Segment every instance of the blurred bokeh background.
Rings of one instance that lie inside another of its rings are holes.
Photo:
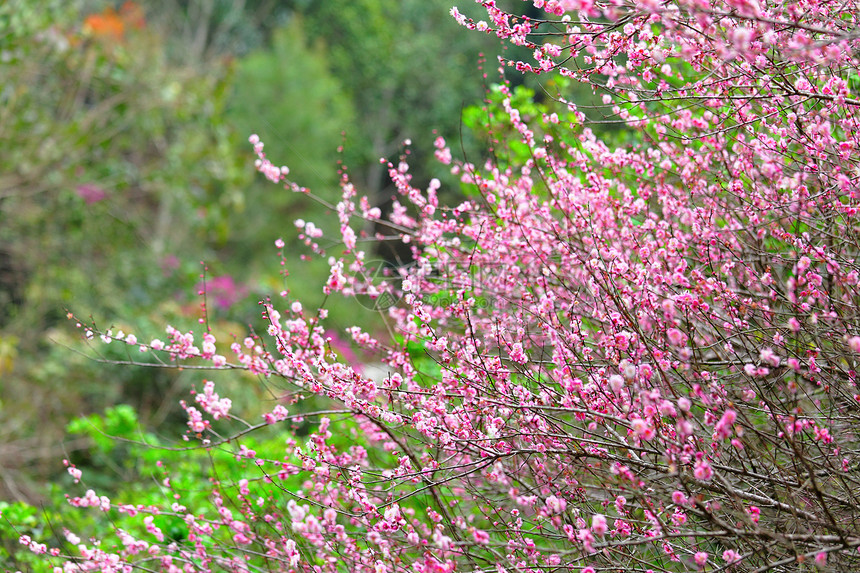
[[[321,288],[328,271],[323,261],[303,263],[293,221],[300,217],[323,224],[333,219],[324,206],[270,184],[255,174],[248,135],[259,133],[273,162],[290,166],[292,179],[327,201],[338,201],[338,160],[345,164],[360,193],[383,207],[393,194],[378,158],[397,158],[410,138],[412,172],[419,187],[445,172],[431,165],[434,130],[463,150],[479,148],[461,126],[462,110],[482,103],[488,83],[478,65],[483,52],[492,74],[501,45],[485,35],[463,31],[449,15],[450,0],[360,0],[315,2],[310,0],[164,0],[113,2],[97,0],[5,0],[0,9],[0,501],[42,502],[48,485],[64,476],[61,460],[91,445],[92,439],[66,433],[70,420],[125,403],[138,412],[141,425],[163,435],[179,435],[185,429],[176,404],[197,377],[171,370],[111,365],[94,360],[123,361],[141,358],[120,345],[88,350],[67,314],[145,338],[163,335],[165,324],[194,327],[200,314],[201,261],[205,261],[210,325],[225,339],[258,320],[257,300],[285,289],[273,241],[283,236],[291,274],[287,287],[310,308],[323,301]],[[373,320],[372,312],[340,301],[327,301],[333,333],[346,321]]]

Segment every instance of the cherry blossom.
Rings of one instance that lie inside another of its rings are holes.
[[[572,570],[780,570],[804,562],[845,571],[860,567],[856,532],[860,399],[856,378],[858,356],[858,167],[860,159],[857,5],[852,1],[743,2],[732,0],[533,0],[540,17],[523,17],[491,0],[479,0],[480,19],[455,8],[451,15],[465,27],[527,49],[529,60],[500,60],[502,71],[537,74],[553,111],[534,117],[514,105],[515,91],[503,81],[498,91],[510,152],[478,165],[462,160],[441,136],[434,140],[436,159],[460,181],[463,197],[445,206],[440,181],[414,182],[406,156],[382,160],[397,194],[390,216],[384,218],[345,176],[336,211],[341,249],[321,249],[322,226],[297,220],[298,239],[330,265],[323,291],[330,296],[381,296],[366,270],[367,222],[385,223],[415,257],[386,288],[395,302],[384,309],[385,332],[344,331],[387,374],[370,378],[362,367],[334,356],[324,310],[314,313],[293,300],[262,305],[262,329],[230,344],[231,358],[216,354],[216,337],[167,327],[167,339],[143,345],[176,363],[242,370],[296,392],[292,403],[260,403],[253,422],[239,420],[210,381],[183,406],[188,417],[188,443],[228,448],[248,474],[237,484],[207,483],[211,508],[200,515],[183,512],[181,499],[154,509],[113,501],[91,490],[69,503],[107,513],[133,506],[160,558],[142,556],[140,539],[109,551],[80,545],[78,554],[65,556],[70,570],[176,570],[377,571]],[[284,427],[297,416],[312,421],[308,437],[287,439],[282,459],[264,459],[245,437],[264,427]],[[182,548],[161,540],[152,518],[157,511],[181,517],[194,543]],[[259,171],[286,190],[307,192],[267,159],[258,136],[251,137]],[[83,339],[140,343],[139,338],[86,325]],[[586,86],[596,96],[591,104],[572,100],[557,77]],[[333,407],[306,411],[304,397],[324,399]],[[298,491],[280,492],[287,480],[298,475],[304,482]],[[259,480],[272,486],[251,504]]]

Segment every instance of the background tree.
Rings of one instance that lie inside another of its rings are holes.
[[[61,453],[58,435],[70,413],[102,408],[120,399],[133,400],[151,413],[160,408],[156,395],[169,389],[168,379],[131,369],[103,377],[89,360],[78,360],[59,348],[69,341],[57,326],[65,323],[67,309],[80,303],[97,317],[125,315],[162,322],[183,313],[173,294],[197,283],[200,266],[193,261],[213,258],[214,248],[226,239],[228,215],[244,203],[240,188],[249,181],[245,159],[235,153],[233,131],[223,120],[230,79],[230,66],[195,69],[177,65],[165,53],[161,31],[149,25],[140,5],[104,6],[98,11],[84,12],[80,2],[6,2],[2,9],[4,67],[3,108],[0,142],[0,261],[0,339],[4,357],[2,368],[2,497],[36,497],[26,470],[45,474],[43,462]]]
[[[310,46],[306,37],[305,26],[300,17],[294,17],[288,25],[275,31],[271,39],[271,47],[249,53],[237,63],[234,89],[231,96],[227,117],[240,133],[261,132],[273,144],[286,150],[285,164],[289,164],[292,176],[313,192],[330,199],[338,186],[337,162],[344,137],[343,133],[354,125],[356,113],[353,101],[347,96],[339,79],[330,72],[324,42],[319,38]],[[227,248],[233,257],[244,262],[246,272],[249,265],[255,265],[263,276],[271,261],[259,255],[268,251],[272,241],[264,237],[277,236],[293,226],[293,220],[302,217],[318,217],[327,208],[308,200],[303,193],[272,193],[271,186],[258,181],[244,189],[248,207],[237,220]],[[305,275],[320,277],[305,284],[300,280],[293,287],[310,301],[322,304],[320,284],[328,270],[323,263],[295,270]]]
[[[463,37],[448,14],[449,6],[444,2],[362,0],[343,4],[319,2],[297,2],[297,7],[305,16],[309,33],[325,42],[331,55],[331,70],[340,78],[359,112],[357,129],[348,131],[345,160],[357,185],[371,196],[375,203],[389,201],[392,190],[380,158],[396,157],[402,151],[402,142],[407,139],[415,141],[411,152],[418,155],[412,166],[420,172],[419,178],[430,180],[426,167],[432,157],[432,147],[427,145],[433,129],[448,137],[456,137],[460,130],[460,113],[463,107],[480,100],[484,92],[483,79],[475,72],[481,52],[497,52],[497,43],[489,42],[477,35]]]

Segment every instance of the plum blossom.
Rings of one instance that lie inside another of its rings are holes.
[[[710,465],[708,461],[704,459],[699,459],[695,464],[693,473],[696,478],[705,481],[709,481],[713,476],[713,470]]]
[[[607,533],[608,529],[607,521],[605,516],[600,514],[595,514],[592,518],[591,528],[594,533],[599,536],[603,536]]]
[[[548,513],[553,514],[560,514],[564,512],[566,508],[567,503],[563,498],[559,498],[553,495],[547,497],[545,502]]]
[[[165,339],[143,344],[154,358],[198,376],[197,368],[228,368],[254,384],[242,387],[242,412],[209,381],[184,406],[188,439],[208,457],[205,476],[194,483],[158,464],[144,468],[164,494],[115,506],[92,490],[68,503],[92,511],[106,523],[90,544],[53,561],[63,570],[129,571],[143,567],[176,573],[193,565],[242,573],[269,568],[446,573],[497,563],[496,569],[577,570],[588,573],[659,561],[666,571],[753,569],[770,562],[794,562],[799,554],[821,567],[850,571],[852,554],[829,544],[832,539],[852,539],[855,507],[823,501],[808,466],[825,468],[829,499],[851,498],[858,445],[852,414],[860,400],[857,384],[857,227],[860,193],[854,181],[860,158],[860,109],[852,86],[859,12],[855,3],[767,3],[737,0],[533,0],[540,17],[511,14],[498,1],[479,2],[480,17],[450,12],[462,26],[515,44],[497,63],[505,72],[534,73],[551,90],[534,98],[504,81],[490,88],[480,113],[488,153],[453,151],[441,136],[432,147],[443,171],[417,170],[409,144],[379,164],[393,199],[383,211],[343,169],[331,223],[295,220],[301,254],[327,263],[326,308],[303,307],[283,280],[279,302],[264,302],[249,335],[237,332],[229,367],[211,333],[167,328]],[[372,264],[359,246],[375,238],[408,255],[383,289],[363,280]],[[383,296],[391,297],[372,330],[339,323],[353,316],[334,309],[340,296]],[[258,136],[249,138],[264,177],[293,189],[288,169],[271,163]],[[137,337],[78,323],[84,338],[140,345]],[[112,508],[145,530],[145,544],[119,529]],[[597,106],[564,99],[577,84],[593,90]],[[231,285],[215,277],[199,288],[217,297]],[[758,545],[763,531],[795,531],[801,521],[803,537],[775,535]],[[187,535],[175,542],[161,523],[175,523]],[[285,239],[273,242],[286,279]],[[29,537],[22,547],[51,553]],[[324,227],[340,233],[323,242]]]

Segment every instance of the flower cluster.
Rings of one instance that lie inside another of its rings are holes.
[[[586,111],[557,94],[570,119],[563,137],[556,137],[559,115],[525,120],[504,86],[499,95],[523,160],[477,166],[456,161],[443,138],[435,140],[436,157],[459,177],[471,197],[450,208],[438,201],[438,180],[423,189],[413,184],[405,159],[387,164],[399,196],[388,223],[413,250],[416,264],[400,271],[399,302],[386,310],[391,339],[349,328],[350,338],[388,374],[372,377],[331,353],[322,313],[308,313],[297,303],[282,312],[265,304],[266,335],[233,342],[234,363],[215,353],[216,340],[208,332],[201,352],[193,334],[169,329],[170,342],[145,344],[180,361],[197,360],[289,383],[304,395],[328,398],[338,409],[315,413],[289,408],[316,421],[305,441],[287,440],[282,459],[262,459],[244,442],[245,434],[295,418],[282,404],[261,406],[261,422],[223,440],[214,427],[231,420],[231,403],[207,383],[195,407],[185,404],[193,439],[232,445],[249,474],[237,487],[212,479],[210,512],[201,516],[170,505],[159,510],[182,519],[189,533],[186,545],[170,544],[149,519],[149,557],[140,557],[135,541],[110,556],[85,548],[65,564],[67,571],[140,564],[154,570],[427,572],[489,570],[774,570],[804,562],[848,571],[860,566],[860,537],[851,525],[859,516],[860,389],[855,378],[860,349],[860,242],[857,231],[860,100],[855,99],[858,7],[854,1],[735,2],[731,0],[533,1],[542,18],[516,16],[485,0],[486,22],[452,12],[460,24],[530,48],[535,60],[502,62],[521,71],[564,76],[591,85],[604,101],[603,117],[624,127],[625,138],[598,131]],[[381,217],[346,179],[337,212],[344,252],[331,258],[327,294],[381,296],[364,272],[363,222]],[[259,138],[252,138],[263,174],[281,184],[287,172],[265,160]],[[90,492],[71,503],[111,510],[111,501]],[[319,228],[301,220],[302,238],[316,251]],[[305,480],[297,492],[282,485],[298,474]],[[348,445],[332,437],[340,430],[352,432]]]

